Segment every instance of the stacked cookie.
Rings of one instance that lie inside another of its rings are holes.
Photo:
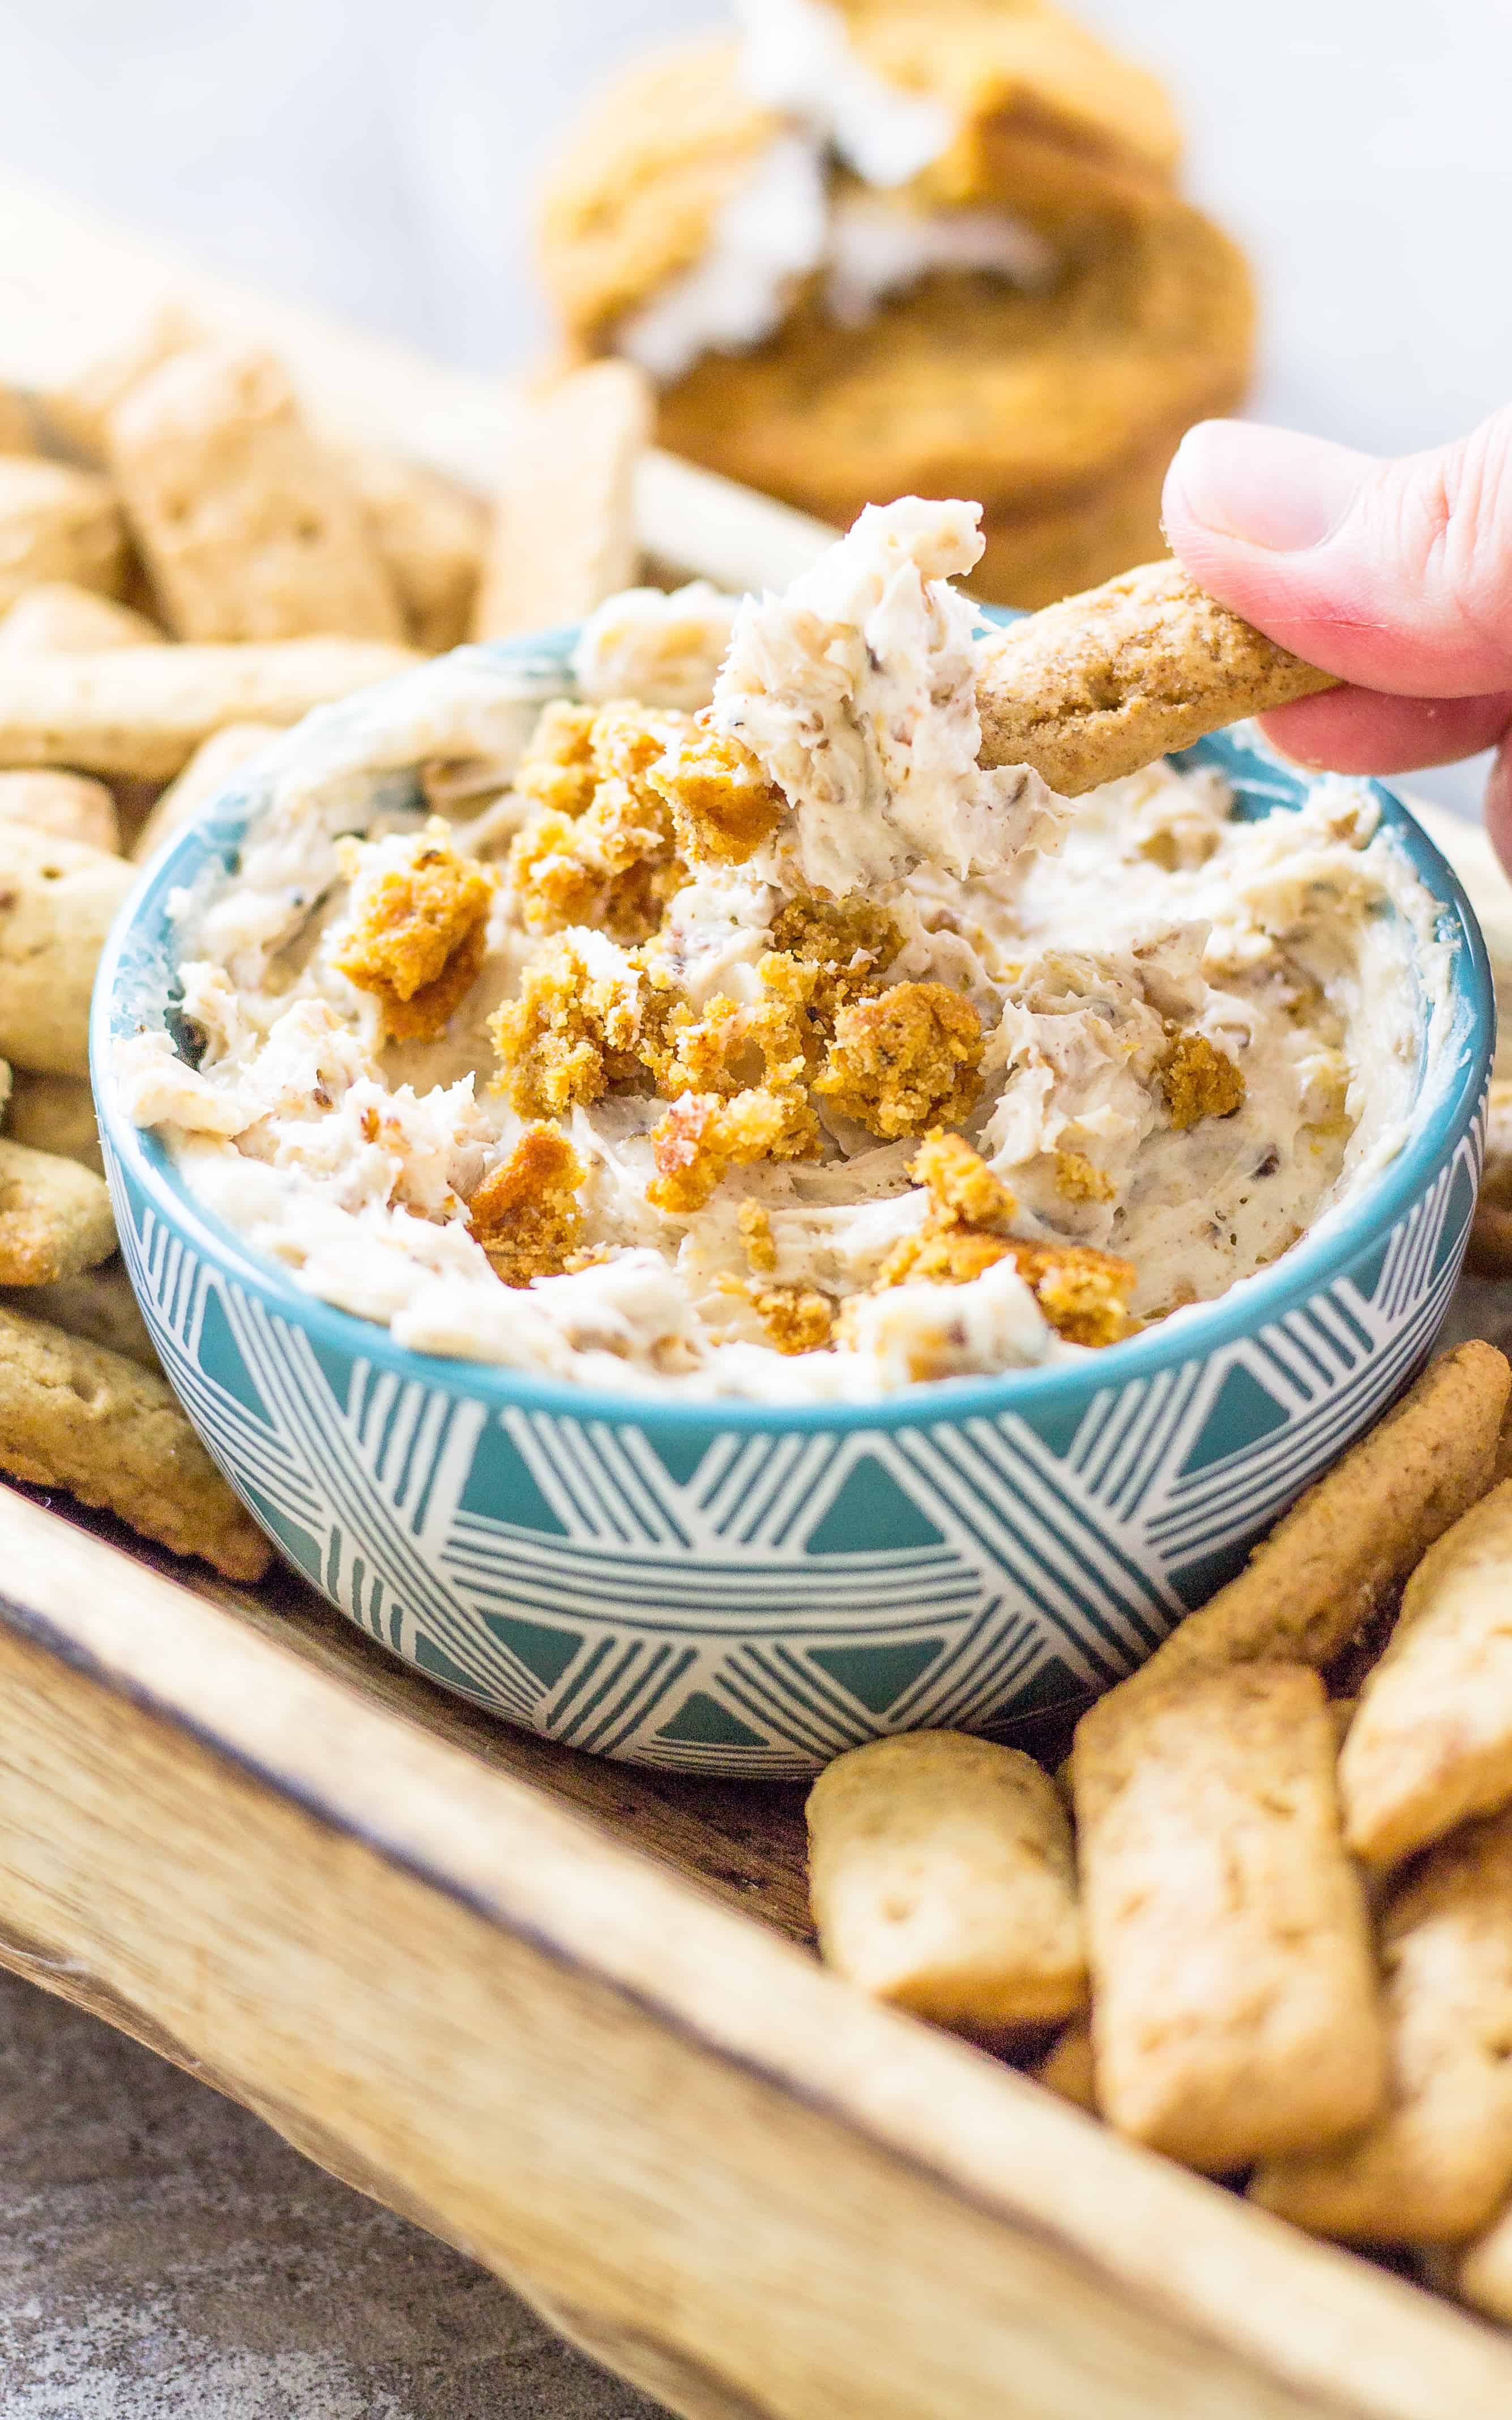
[[[1178,131],[1160,85],[1041,0],[740,0],[745,39],[686,44],[631,70],[593,107],[548,179],[542,225],[545,274],[575,353],[616,353],[638,363],[657,384],[659,441],[674,451],[841,525],[866,504],[910,492],[980,498],[988,544],[976,583],[981,595],[1029,607],[1093,583],[1161,551],[1159,499],[1164,471],[1184,427],[1240,400],[1251,364],[1255,310],[1246,265],[1232,242],[1177,194]]]

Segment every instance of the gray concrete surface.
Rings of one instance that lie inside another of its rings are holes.
[[[0,1970],[0,2412],[6,2420],[656,2420],[655,2408],[568,2349],[491,2275],[305,2163],[257,2119],[100,2024]]]

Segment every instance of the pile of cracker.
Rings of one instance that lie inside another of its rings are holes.
[[[951,1732],[917,1732],[842,1755],[817,1781],[810,1802],[811,1894],[822,1955],[860,1987],[1026,2063],[1038,2079],[1134,2139],[1247,2193],[1257,2204],[1320,2235],[1414,2260],[1421,2276],[1512,2322],[1512,1490],[1507,1359],[1478,1341],[1442,1356],[1389,1416],[1291,1510],[1238,1576],[1082,1717],[1060,1784],[1018,1750]]]
[[[312,427],[282,363],[170,307],[59,391],[30,396],[0,386],[0,1471],[115,1511],[147,1537],[243,1581],[262,1575],[270,1551],[198,1443],[162,1374],[120,1266],[88,1080],[87,1019],[96,969],[108,930],[146,859],[279,732],[316,707],[460,642],[582,614],[635,577],[630,483],[649,418],[640,383],[611,364],[578,374],[544,411],[525,411],[489,504],[409,463],[332,441]]]
[[[647,336],[647,314],[666,310],[722,243],[744,247],[751,284],[790,240],[794,197],[779,187],[783,152],[813,134],[805,117],[762,102],[756,49],[719,38],[684,42],[622,72],[587,112],[547,178],[540,214],[542,268],[568,355],[634,358],[658,377],[657,438],[670,450],[844,527],[864,505],[913,493],[980,499],[988,546],[974,583],[981,597],[1029,608],[1096,583],[1162,551],[1159,508],[1164,473],[1185,427],[1240,404],[1252,372],[1256,314],[1248,265],[1230,239],[1180,195],[1180,132],[1163,85],[1047,0],[838,0],[802,12],[813,39],[840,42],[857,90],[871,81],[873,134],[887,108],[935,110],[953,132],[944,150],[900,183],[879,166],[860,175],[866,130],[821,160],[822,208],[884,252],[942,232],[956,255],[853,308],[824,265],[790,275],[774,332],[752,344],[743,329],[688,359],[692,343]],[[695,308],[711,329],[720,314],[706,291]],[[739,302],[739,270],[723,279]]]

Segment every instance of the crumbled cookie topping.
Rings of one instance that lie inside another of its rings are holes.
[[[792,1356],[826,1349],[833,1341],[835,1319],[834,1306],[827,1296],[814,1289],[789,1285],[748,1291],[748,1298],[764,1325],[768,1342],[780,1354]]]
[[[527,967],[518,997],[503,1004],[489,1020],[490,1036],[505,1071],[500,1085],[519,1115],[533,1117],[562,1116],[573,1106],[593,1104],[616,1083],[634,1082],[641,1068],[634,1051],[641,1032],[639,985],[626,984],[616,971],[597,971],[591,966],[586,945],[591,936],[563,934],[536,952]]]
[[[588,925],[627,944],[646,939],[656,929],[666,902],[685,880],[669,806],[647,777],[685,719],[624,703],[601,706],[584,722],[586,708],[547,708],[522,771],[526,794],[557,801],[541,805],[517,833],[511,849],[510,873],[521,916],[532,929],[552,933],[575,924]]]
[[[1172,1030],[1169,1048],[1160,1067],[1160,1085],[1173,1126],[1184,1130],[1210,1117],[1226,1117],[1240,1109],[1245,1098],[1245,1078],[1234,1061],[1199,1032]]]
[[[689,860],[736,865],[748,861],[774,832],[783,811],[783,796],[763,772],[756,759],[737,739],[720,735],[702,716],[680,719],[648,774],[651,784],[671,811],[677,841]]]
[[[418,835],[367,844],[348,840],[341,845],[350,885],[348,919],[337,936],[332,962],[340,973],[380,1001],[387,1033],[394,1040],[427,1040],[439,1036],[480,970],[496,877],[488,868],[453,850],[444,823],[436,818]]]
[[[714,1094],[685,1093],[653,1129],[652,1142],[657,1174],[647,1188],[647,1201],[669,1215],[688,1216],[704,1206],[731,1165],[748,1166],[764,1160],[785,1161],[813,1156],[821,1146],[818,1122],[803,1090],[795,1085],[772,1088],[761,1085],[740,1091],[726,1100]]]
[[[825,1068],[814,1083],[814,1091],[878,1136],[889,1139],[919,1133],[935,1124],[966,1118],[978,1096],[983,1040],[980,1017],[971,1003],[941,983],[898,984],[874,997],[858,1000],[839,1010]]]
[[[583,1234],[583,1213],[577,1196],[587,1173],[583,1161],[559,1129],[544,1123],[527,1127],[508,1157],[489,1172],[470,1202],[470,1230],[503,1283],[523,1288],[536,1277],[559,1274],[578,1255]]]
[[[1003,1233],[1016,1207],[1013,1195],[961,1137],[937,1131],[928,1138],[911,1163],[910,1173],[929,1195],[930,1206],[920,1229],[899,1242],[884,1263],[872,1290],[878,1293],[906,1283],[968,1284],[1004,1259],[1010,1260],[1033,1293],[1048,1323],[1070,1342],[1096,1347],[1114,1342],[1128,1331],[1127,1302],[1137,1274],[1128,1262],[1093,1249],[1057,1241],[1047,1245]]]

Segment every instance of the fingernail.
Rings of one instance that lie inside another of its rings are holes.
[[[1338,528],[1374,464],[1370,457],[1323,440],[1236,420],[1199,423],[1182,439],[1169,475],[1181,506],[1211,533],[1274,551],[1303,551],[1321,544]]]

